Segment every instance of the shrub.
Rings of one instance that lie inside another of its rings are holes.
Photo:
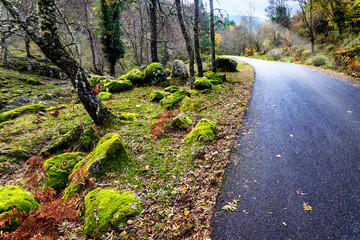
[[[304,59],[305,59],[311,56],[312,53],[311,50],[306,50],[301,53],[301,58]]]
[[[324,55],[318,55],[320,56],[316,56],[313,60],[313,65],[316,66],[321,66],[326,64],[326,59]]]
[[[270,53],[270,59],[275,60],[276,61],[281,59],[280,52],[276,51],[277,50],[272,50]]]

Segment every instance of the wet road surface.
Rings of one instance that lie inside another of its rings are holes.
[[[253,239],[257,240],[274,239],[360,239],[360,88],[349,81],[336,79],[318,70],[299,65],[244,58],[237,58],[254,66],[255,76],[254,87],[248,110],[244,119],[244,129],[239,136],[237,148],[233,150],[233,154],[227,167],[220,194],[218,198],[212,225],[213,229],[211,239]],[[235,199],[239,200],[235,212],[221,210],[223,206]],[[307,204],[312,210],[305,210]]]

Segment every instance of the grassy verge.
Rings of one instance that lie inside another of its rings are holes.
[[[200,105],[197,109],[188,113],[192,118],[195,125],[200,119],[205,118],[216,122],[217,130],[215,140],[202,143],[196,143],[189,145],[184,145],[183,140],[189,131],[176,130],[167,125],[165,133],[158,138],[150,137],[150,125],[158,121],[157,116],[164,111],[158,103],[153,103],[149,101],[151,91],[163,89],[153,86],[134,89],[120,94],[114,94],[112,99],[104,103],[118,116],[122,111],[140,114],[140,118],[133,122],[124,122],[110,129],[100,129],[93,125],[91,120],[81,105],[73,104],[62,110],[58,116],[48,114],[44,116],[38,115],[25,115],[18,118],[0,130],[0,148],[13,147],[23,148],[35,154],[53,142],[59,135],[64,133],[79,123],[87,124],[94,128],[98,138],[109,132],[118,132],[129,146],[131,159],[130,164],[120,173],[110,173],[102,179],[98,179],[94,187],[99,186],[106,188],[135,191],[144,201],[144,210],[140,215],[121,226],[116,227],[102,237],[106,239],[203,239],[210,235],[210,223],[214,206],[230,151],[233,145],[237,131],[241,126],[241,120],[247,105],[250,94],[254,73],[252,67],[239,61],[238,72],[232,73],[227,73],[227,81],[220,87],[214,87],[210,94],[193,93],[190,97]],[[64,223],[60,230],[61,239],[82,239],[82,223],[74,225]],[[6,180],[17,178],[17,183],[23,185],[20,171],[10,167],[3,172],[2,185],[8,184]],[[80,199],[79,213],[83,214],[83,203]],[[177,106],[172,112],[175,116],[180,112]],[[76,146],[68,150],[73,152]],[[181,86],[189,90],[188,86]]]

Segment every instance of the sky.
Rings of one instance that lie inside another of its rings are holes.
[[[257,17],[261,18],[262,20],[266,19],[265,11],[264,10],[269,4],[268,0],[213,0],[214,2],[214,8],[219,8],[224,10],[230,15],[248,15],[249,5],[251,1],[253,7],[254,7],[255,11],[254,15]],[[291,14],[295,13],[297,9],[298,3],[294,1],[288,1],[287,4],[289,7],[293,9]]]

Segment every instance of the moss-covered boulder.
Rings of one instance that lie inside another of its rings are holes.
[[[237,61],[234,60],[228,57],[217,57],[215,61],[215,65],[216,71],[234,72],[237,71],[237,65],[238,65]]]
[[[200,120],[194,129],[185,137],[184,142],[185,143],[187,144],[192,143],[196,141],[204,141],[211,140],[215,139],[216,126],[215,122],[205,119],[201,119],[203,120]]]
[[[215,72],[210,72],[205,74],[205,77],[208,78],[213,85],[219,85],[226,81],[226,74],[214,73]]]
[[[35,210],[39,208],[39,204],[36,200],[34,196],[25,190],[17,186],[7,185],[9,186],[4,186],[0,187],[0,220],[9,214],[12,215],[12,208],[16,209],[22,212],[30,212],[31,210]],[[19,226],[19,222],[17,220],[13,219],[10,226],[6,226],[0,227],[0,230],[11,231],[15,229]]]
[[[129,90],[130,90],[134,87],[133,86],[131,82],[132,81],[126,80],[112,80],[104,84],[104,88],[105,88],[107,92],[114,93],[118,93],[123,92]]]
[[[188,116],[184,113],[181,113],[173,119],[171,123],[171,126],[174,128],[182,130],[187,130],[193,123],[190,117]]]
[[[112,93],[108,92],[101,92],[98,94],[98,98],[103,101],[104,100],[110,100],[112,97]]]
[[[148,83],[145,80],[145,78],[144,74],[141,70],[137,69],[134,69],[130,71],[123,77],[127,80],[132,81],[130,82],[134,85],[143,85]]]
[[[5,148],[0,150],[0,155],[4,155],[11,158],[15,158],[17,161],[18,162],[26,160],[32,156],[27,150],[19,148]]]
[[[101,85],[102,82],[105,78],[106,80],[106,78],[102,76],[95,75],[91,77],[90,80],[90,85],[92,88],[96,86],[97,84]]]
[[[0,114],[0,123],[6,121],[11,120],[23,114],[28,113],[34,113],[41,112],[39,111],[45,112],[45,106],[42,104],[35,104],[33,105],[29,105],[20,107]]]
[[[150,96],[150,102],[158,102],[164,98],[166,96],[171,94],[169,92],[159,91],[153,91]]]
[[[174,93],[180,90],[181,89],[177,86],[170,86],[166,88],[165,89],[166,92]]]
[[[182,112],[193,111],[200,108],[200,103],[189,97],[186,97],[181,101],[180,106],[180,110],[179,108],[180,112]]]
[[[48,183],[50,187],[56,189],[54,190],[59,190],[63,188],[68,182],[68,178],[73,169],[74,166],[85,156],[84,153],[79,152],[76,152],[72,153],[67,153],[54,156],[44,162],[44,167],[46,172],[48,176]]]
[[[185,81],[189,79],[189,73],[187,68],[183,61],[179,60],[174,60],[172,71],[172,76],[178,78],[179,78]]]
[[[212,88],[212,85],[209,79],[205,77],[201,77],[197,79],[196,79],[194,83],[194,85],[195,89],[199,90],[210,89]]]
[[[67,108],[69,105],[63,104],[58,104],[60,105],[53,106],[46,109],[46,112],[50,112],[55,110],[59,110]]]
[[[172,109],[175,105],[183,100],[186,96],[190,96],[190,94],[188,91],[184,90],[180,90],[170,95],[164,97],[160,102],[161,106],[162,106],[167,109]]]
[[[132,113],[125,112],[121,113],[118,117],[118,119],[125,121],[134,121],[139,118],[139,114],[135,113]]]
[[[162,64],[158,63],[152,63],[145,69],[144,74],[146,82],[153,85],[161,85],[166,81],[167,75],[167,74]]]
[[[71,130],[66,133],[67,134],[62,135],[51,145],[41,152],[41,154],[43,157],[54,154],[58,152],[60,152],[70,147],[79,141],[84,131],[84,129],[82,125],[78,125]]]
[[[95,149],[88,155],[78,163],[75,165],[73,170],[69,178],[71,182],[69,186],[65,189],[65,193],[64,198],[68,198],[79,192],[81,189],[79,182],[82,178],[86,181],[91,177],[97,178],[102,176],[107,173],[113,171],[120,171],[125,165],[129,160],[128,147],[122,138],[118,133],[109,133],[102,138],[98,143]]]
[[[80,142],[80,146],[81,150],[85,151],[89,151],[92,147],[93,143],[97,137],[93,129],[94,128],[88,127],[83,130],[83,131],[79,141]]]
[[[143,207],[143,203],[134,192],[128,191],[122,193],[115,190],[110,190],[98,188],[88,193],[85,197],[85,217],[84,234],[92,238],[98,238],[105,233],[110,230],[111,227],[116,227],[127,222],[127,219],[138,214],[142,211]]]

